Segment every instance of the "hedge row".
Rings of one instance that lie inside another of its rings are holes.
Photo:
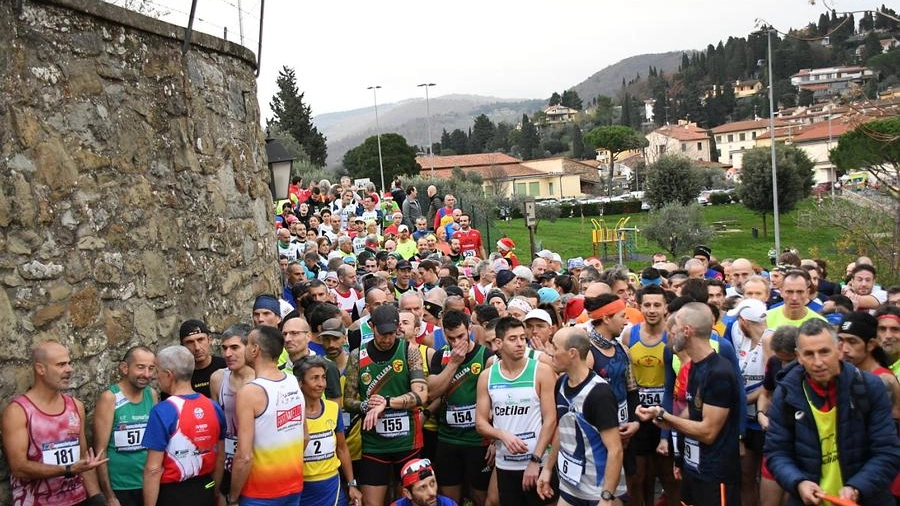
[[[560,209],[560,217],[579,216],[596,216],[638,213],[642,211],[641,206],[641,201],[633,200],[627,201],[615,201],[603,203],[591,203],[585,204],[577,203],[563,203],[555,205]],[[519,218],[523,218],[523,209],[517,207],[510,210],[511,217],[515,219]],[[538,213],[540,213],[540,206],[538,206]],[[497,212],[499,218],[499,209]]]

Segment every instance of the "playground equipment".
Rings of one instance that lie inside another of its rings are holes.
[[[636,251],[636,236],[640,231],[635,227],[627,227],[630,217],[620,218],[612,228],[608,226],[603,218],[596,218],[590,219],[593,225],[592,236],[592,250],[594,256],[598,256],[599,247],[602,246],[602,258],[606,259],[609,253],[608,249],[610,245],[615,244],[618,255],[618,263],[623,264],[625,259],[631,257]]]

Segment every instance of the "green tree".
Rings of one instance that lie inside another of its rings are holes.
[[[870,58],[882,54],[882,48],[880,40],[876,32],[870,31],[866,36],[864,42],[864,49],[862,58],[865,62]]]
[[[275,118],[267,122],[269,126],[274,126],[294,138],[300,145],[313,164],[319,166],[325,166],[327,155],[326,138],[312,123],[311,118],[312,114],[310,106],[304,103],[304,93],[300,92],[297,86],[295,70],[285,65],[279,72],[276,82],[278,90],[270,102],[270,107]]]
[[[713,237],[714,233],[712,229],[704,224],[702,210],[696,202],[688,205],[673,202],[665,205],[659,209],[651,211],[641,233],[649,240],[656,242],[659,246],[667,251],[674,257],[689,251],[698,244],[705,244]]]
[[[654,209],[658,209],[670,203],[685,205],[696,203],[696,199],[702,189],[703,180],[699,172],[693,165],[691,160],[681,155],[664,155],[656,162],[647,167],[644,187],[645,191],[645,199]]]
[[[614,164],[619,154],[626,151],[643,148],[647,146],[648,142],[646,138],[638,132],[633,129],[626,126],[615,125],[613,126],[603,126],[594,128],[585,134],[585,141],[594,149],[605,149],[609,155],[608,184],[608,195],[612,196],[612,184],[614,173]]]
[[[598,95],[596,98],[596,109],[594,115],[594,126],[604,126],[611,125],[613,121],[613,101],[609,96],[603,95]]]
[[[799,90],[797,102],[799,106],[811,106],[814,102],[814,92],[810,90],[806,89]]]
[[[578,125],[572,124],[572,157],[577,160],[585,159],[586,150],[582,130]]]
[[[449,147],[457,154],[469,154],[469,139],[466,133],[460,129],[454,129],[449,135]]]
[[[736,194],[745,207],[761,215],[763,222],[763,233],[767,235],[766,215],[773,212],[772,173],[770,147],[759,147],[744,152],[740,183],[737,187]],[[805,152],[796,147],[779,144],[776,148],[776,158],[779,214],[790,212],[795,208],[798,202],[807,197],[814,182],[814,165]]]
[[[560,105],[562,98],[559,93],[554,91],[549,100],[548,101],[548,106]]]
[[[583,103],[577,92],[573,90],[564,91],[560,100],[560,104],[564,106],[579,110],[583,109]]]
[[[393,180],[396,175],[413,176],[419,174],[421,167],[416,161],[416,150],[408,144],[404,137],[395,133],[381,134],[381,149],[384,172],[384,181],[388,183]],[[361,144],[349,150],[343,157],[343,165],[347,172],[355,178],[369,178],[374,182],[381,182],[378,148],[378,136],[371,136]]]
[[[521,132],[519,138],[518,145],[521,158],[527,160],[535,158],[538,154],[540,146],[540,139],[535,125],[531,122],[526,114],[523,114]]]
[[[508,123],[501,121],[496,125],[496,129],[493,136],[487,146],[487,152],[502,152],[507,153],[510,149],[510,132],[514,130],[512,126]]]
[[[472,153],[482,153],[486,152],[489,145],[495,134],[496,128],[492,121],[484,114],[481,114],[475,118],[470,139],[470,149]]]

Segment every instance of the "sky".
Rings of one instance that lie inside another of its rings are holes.
[[[425,96],[421,83],[437,83],[429,92],[431,97],[454,94],[470,94],[508,98],[543,98],[577,84],[599,70],[622,59],[639,54],[703,48],[731,36],[745,36],[756,28],[756,19],[764,19],[780,30],[806,26],[830,6],[839,12],[878,8],[883,0],[759,0],[744,2],[729,0],[634,0],[630,1],[580,0],[533,1],[483,0],[430,1],[392,0],[376,2],[356,0],[334,1],[267,0],[265,4],[261,68],[257,84],[262,120],[271,115],[268,104],[276,89],[275,79],[283,65],[295,68],[298,85],[314,115],[372,106],[376,98],[367,87],[378,84],[377,102],[381,104]],[[227,25],[230,40],[238,41],[238,5],[243,12],[244,44],[256,51],[260,0],[198,0],[196,29],[221,35]],[[165,20],[184,25],[187,0],[143,0],[160,5],[173,4]]]

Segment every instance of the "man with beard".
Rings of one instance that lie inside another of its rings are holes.
[[[338,281],[338,286],[331,291],[336,303],[340,308],[348,313],[351,313],[356,302],[362,297],[357,287],[357,278],[355,270],[352,266],[344,264],[337,269]]]
[[[455,237],[450,240],[449,245],[451,254],[447,255],[450,261],[453,265],[458,266],[465,258],[462,253],[461,248],[460,239],[457,237]]]
[[[615,394],[620,436],[624,446],[637,432],[640,425],[634,418],[634,411],[640,402],[639,392],[628,350],[617,339],[628,322],[625,312],[625,301],[615,294],[601,293],[604,285],[597,283],[590,286],[585,293],[585,305],[590,321],[584,325],[592,344],[587,363],[598,375],[607,381]],[[636,467],[635,454],[633,449],[626,447],[623,469],[626,475],[634,475]],[[625,492],[621,482],[618,491],[612,491],[618,496],[622,496]]]
[[[681,499],[684,503],[699,506],[740,505],[739,426],[739,411],[733,408],[740,400],[738,379],[730,362],[709,345],[713,322],[712,312],[706,304],[694,302],[685,305],[673,316],[674,322],[669,338],[675,353],[686,352],[692,363],[688,376],[687,389],[688,419],[670,414],[662,406],[638,407],[636,413],[641,420],[654,422],[660,427],[678,431],[684,441]]]
[[[403,490],[403,497],[393,502],[390,506],[457,506],[456,502],[449,498],[438,494],[438,486],[430,459],[412,459],[404,466],[400,473]]]
[[[885,385],[888,395],[892,402],[894,420],[900,422],[900,384],[892,371],[887,368],[889,364],[887,356],[876,339],[878,320],[867,312],[863,311],[855,311],[844,317],[844,321],[838,329],[838,334],[843,360],[852,364],[862,371],[866,371],[879,377]]]
[[[118,367],[121,379],[101,393],[95,405],[93,427],[95,455],[105,450],[110,461],[97,468],[99,483],[108,504],[116,506],[140,506],[142,502],[142,482],[144,464],[146,460],[146,450],[140,444],[149,416],[150,410],[157,401],[157,393],[149,386],[155,372],[155,356],[149,348],[139,345],[128,349]]]
[[[225,361],[222,357],[211,355],[211,343],[208,328],[203,320],[191,319],[182,323],[179,332],[181,345],[188,349],[194,357],[194,367],[191,379],[191,389],[208,397],[211,397],[210,378],[213,372],[226,367]],[[165,398],[167,394],[165,391],[161,398]]]
[[[471,216],[467,214],[461,214],[459,221],[459,230],[452,235],[452,238],[458,238],[460,242],[462,255],[466,257],[475,256],[481,259],[487,259],[486,252],[482,240],[480,232],[478,230],[471,228]]]
[[[900,380],[900,307],[889,305],[883,305],[875,312],[875,316],[878,321],[877,330],[877,338],[881,346],[884,350],[890,363],[889,367]]]
[[[729,297],[737,295],[743,295],[743,283],[751,276],[755,274],[752,263],[747,258],[738,258],[733,261],[731,267],[730,285],[726,292],[726,296]]]

